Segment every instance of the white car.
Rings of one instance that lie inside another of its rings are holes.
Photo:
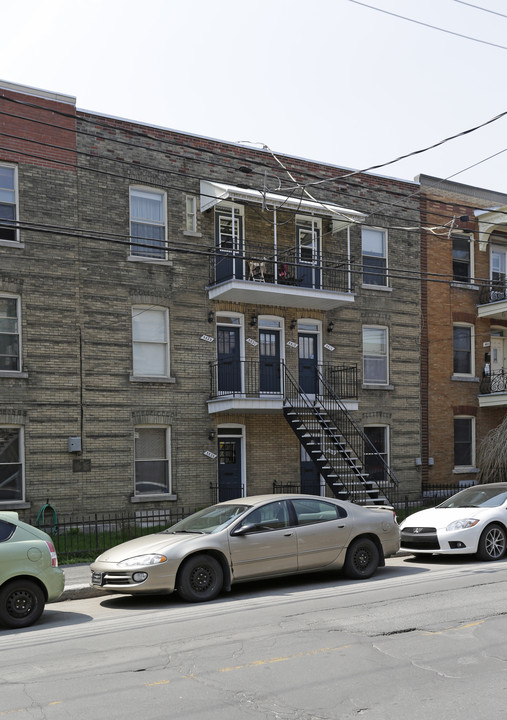
[[[406,518],[401,524],[401,549],[417,555],[442,554],[477,554],[479,559],[487,561],[497,560],[504,556],[507,548],[507,483],[494,483],[468,487],[449,498],[436,507],[414,513]]]

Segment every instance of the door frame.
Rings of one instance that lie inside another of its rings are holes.
[[[218,341],[218,330],[219,326],[224,327],[230,327],[239,328],[239,349],[240,377],[240,389],[235,395],[240,397],[244,395],[245,381],[244,373],[245,359],[245,338],[244,317],[243,313],[222,311],[217,311],[215,315],[216,329],[216,336]],[[230,318],[236,319],[240,321],[234,324],[226,322],[220,318]],[[217,343],[215,354],[218,363],[218,345]],[[217,366],[217,391],[218,389],[218,365]],[[229,393],[224,393],[222,394],[226,395]]]
[[[260,339],[260,332],[264,330],[267,331],[273,330],[279,332],[279,352],[280,374],[280,387],[279,394],[283,394],[283,378],[282,367],[285,362],[285,318],[280,315],[258,315],[258,342]],[[258,359],[259,363],[259,395],[264,394],[260,389],[260,341],[259,343]],[[279,323],[279,327],[269,327],[269,321],[274,321]],[[274,393],[267,393],[272,395]]]
[[[220,481],[219,474],[219,448],[218,444],[220,440],[233,438],[240,440],[241,456],[241,467],[240,469],[242,497],[247,497],[247,491],[246,456],[246,425],[239,423],[229,423],[221,423],[217,425],[217,464],[216,468],[217,478],[217,488],[219,488]],[[227,430],[232,430],[236,432],[227,432]]]
[[[316,365],[317,369],[322,363],[323,353],[322,326],[322,321],[314,318],[299,318],[297,322],[298,350],[298,385],[299,383],[299,335],[301,334],[316,335],[316,340],[317,358]],[[310,393],[308,397],[314,397],[314,394]],[[305,324],[310,327],[305,328]]]

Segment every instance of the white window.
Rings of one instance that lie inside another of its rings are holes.
[[[9,241],[13,242],[17,241],[17,230],[15,225],[17,218],[17,175],[15,166],[4,165],[0,165],[0,241]]]
[[[384,385],[388,383],[388,332],[387,328],[381,327],[363,327],[363,383],[367,384]]]
[[[473,351],[474,343],[474,329],[472,325],[455,324],[453,327],[453,375],[465,375],[470,376],[474,374],[474,355]]]
[[[491,245],[491,259],[490,257],[492,286],[491,293],[491,302],[502,300],[506,299],[507,275],[507,246],[499,244]]]
[[[0,502],[9,502],[23,500],[23,430],[19,427],[14,427],[0,426]]]
[[[18,297],[10,296],[0,295],[0,374],[3,372],[19,372],[21,369],[21,348],[20,325],[20,305]]]
[[[166,232],[165,193],[153,190],[130,188],[130,212],[131,256],[162,260],[166,259]]]
[[[385,286],[387,283],[387,234],[384,230],[380,230],[371,228],[362,228],[362,254],[363,276],[363,284]]]
[[[157,426],[137,426],[135,430],[135,495],[147,495],[171,493],[170,465],[169,461],[170,455],[170,428]]]
[[[186,220],[185,229],[190,232],[197,232],[197,221],[196,200],[196,196],[185,196],[185,204]]]
[[[465,467],[470,468],[475,466],[475,418],[471,417],[454,417],[454,464],[455,468]]]
[[[169,322],[167,309],[150,306],[134,306],[132,310],[133,365],[133,375],[139,377],[156,377],[164,378],[169,376]]]

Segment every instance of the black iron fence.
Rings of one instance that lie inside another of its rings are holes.
[[[503,370],[500,371],[496,371],[488,375],[484,375],[480,383],[480,394],[489,394],[499,392],[507,392],[507,373]]]
[[[479,296],[479,303],[480,305],[492,303],[507,299],[507,286],[505,280],[500,280],[498,281],[494,281],[489,284],[483,285],[480,287]]]

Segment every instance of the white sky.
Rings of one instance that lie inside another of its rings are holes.
[[[357,169],[383,163],[480,124],[506,110],[507,18],[452,0],[365,0],[367,4],[457,33],[506,46],[501,49],[402,20],[344,0],[147,0],[5,0],[1,3],[2,41],[0,76],[2,80],[75,96],[79,108],[230,141],[248,141],[267,145],[274,151]],[[507,148],[507,116],[486,127],[433,150],[375,171],[382,174],[411,180],[423,173],[507,193],[507,152],[484,162],[486,158]],[[470,0],[474,5],[507,15],[506,0]]]

